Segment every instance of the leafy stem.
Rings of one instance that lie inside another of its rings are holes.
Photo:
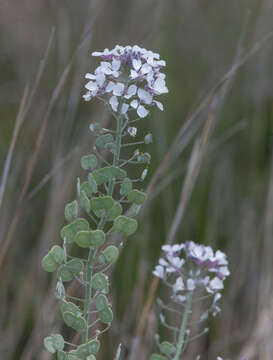
[[[85,298],[84,316],[87,323],[87,327],[83,334],[83,341],[86,343],[88,340],[88,327],[90,314],[89,313],[92,297],[92,279],[93,265],[94,259],[96,255],[96,251],[91,246],[90,248],[88,257],[87,268],[87,284]],[[121,144],[122,132],[122,128],[123,122],[121,114],[117,119],[117,123],[116,138],[114,151],[113,162],[113,166],[118,166],[119,162]],[[115,177],[111,175],[108,188],[107,195],[112,196],[114,190],[115,182]],[[103,230],[105,224],[106,218],[105,214],[101,219],[98,225],[97,229]]]

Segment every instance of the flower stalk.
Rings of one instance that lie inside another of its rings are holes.
[[[182,322],[179,334],[177,346],[175,355],[173,359],[174,360],[179,360],[182,353],[185,337],[185,333],[187,328],[188,320],[189,316],[191,312],[191,308],[192,302],[193,293],[191,290],[187,295],[184,313]]]

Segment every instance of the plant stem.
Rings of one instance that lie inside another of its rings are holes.
[[[90,247],[88,259],[87,268],[87,285],[85,298],[84,317],[87,323],[86,329],[84,333],[83,334],[83,341],[85,344],[88,340],[88,325],[89,315],[89,311],[91,300],[92,292],[91,294],[92,287],[91,289],[92,277],[93,263],[95,255],[95,250],[91,247]]]
[[[83,335],[83,341],[85,344],[88,340],[88,332],[89,326],[88,328],[90,313],[89,311],[92,298],[92,287],[91,285],[92,281],[93,265],[94,259],[96,255],[96,251],[91,247],[90,247],[87,265],[87,284],[85,298],[84,317],[87,323],[87,327]],[[113,166],[118,166],[119,162],[121,144],[122,130],[123,121],[122,120],[122,116],[117,118],[117,124],[115,148],[113,160]],[[112,176],[109,181],[109,184],[107,194],[108,196],[112,196],[114,190],[115,182],[115,177]],[[101,230],[103,229],[106,221],[106,216],[103,216],[100,221],[97,228]]]
[[[174,360],[179,360],[182,350],[184,344],[185,334],[187,326],[188,320],[190,314],[192,301],[193,292],[192,291],[188,293],[186,300],[185,310],[184,311],[183,318],[179,334],[178,342],[175,355],[173,359]]]

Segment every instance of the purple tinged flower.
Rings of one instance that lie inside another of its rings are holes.
[[[101,52],[93,52],[92,55],[103,59],[95,70],[94,74],[87,73],[85,77],[90,81],[85,85],[87,92],[83,97],[86,101],[90,101],[94,97],[99,96],[101,97],[106,96],[106,101],[110,104],[113,111],[121,111],[116,103],[118,100],[112,97],[114,96],[129,99],[133,98],[130,105],[137,113],[140,118],[144,118],[149,114],[149,110],[145,107],[156,105],[162,112],[163,108],[162,103],[153,99],[154,97],[168,92],[165,81],[165,74],[161,73],[161,68],[166,65],[165,61],[160,59],[159,54],[147,50],[138,46],[124,46],[116,45],[113,50],[106,49]],[[137,95],[139,102],[135,97]],[[130,74],[128,77],[128,69]]]
[[[139,98],[144,104],[149,105],[152,103],[153,97],[150,93],[145,90],[141,88],[139,88],[137,92]]]

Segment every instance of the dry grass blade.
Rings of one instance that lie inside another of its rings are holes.
[[[1,208],[2,202],[3,200],[7,182],[9,174],[10,168],[11,163],[15,146],[18,135],[22,124],[24,119],[24,115],[26,107],[29,90],[29,86],[27,85],[26,85],[20,105],[18,114],[16,119],[13,133],[12,138],[6,159],[5,161],[3,173],[0,188],[0,210]]]

